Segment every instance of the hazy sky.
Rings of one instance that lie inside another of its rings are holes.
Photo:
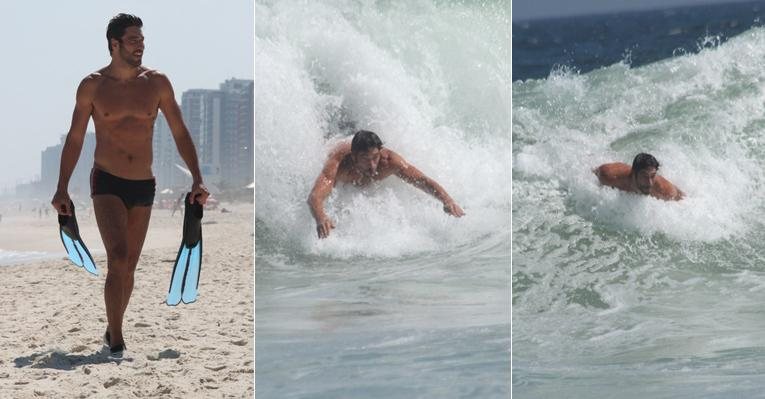
[[[165,72],[173,83],[178,103],[183,91],[193,88],[217,88],[219,83],[231,77],[253,79],[254,10],[251,0],[132,0],[128,1],[80,0],[70,2],[42,0],[5,0],[0,3],[2,50],[0,105],[3,121],[0,127],[0,189],[10,188],[18,182],[32,181],[40,172],[40,154],[44,148],[59,143],[61,135],[69,131],[76,87],[88,73],[108,64],[110,60],[105,33],[109,19],[120,11],[138,15],[144,21],[145,50],[143,61],[145,65]]]
[[[514,21],[552,17],[606,13],[619,11],[634,10],[660,9],[681,6],[739,2],[746,2],[741,0],[512,0],[512,17]]]

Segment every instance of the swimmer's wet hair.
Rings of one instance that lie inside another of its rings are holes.
[[[112,49],[110,39],[118,40],[121,44],[121,39],[128,27],[134,26],[142,28],[143,24],[140,18],[131,14],[119,13],[111,19],[108,25],[106,34],[109,53],[112,54]]]
[[[634,159],[632,165],[632,172],[635,173],[647,168],[652,167],[658,170],[660,165],[657,159],[653,156],[649,154],[645,153],[639,153]]]
[[[374,148],[381,149],[383,144],[381,140],[374,132],[363,130],[358,130],[355,134],[352,140],[351,145],[351,149],[352,153],[365,152],[370,150]]]

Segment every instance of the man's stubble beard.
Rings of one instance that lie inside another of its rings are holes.
[[[142,56],[138,56],[137,58],[133,58],[136,57],[129,53],[126,54],[120,50],[120,56],[124,62],[131,66],[136,67],[138,67],[142,65]]]

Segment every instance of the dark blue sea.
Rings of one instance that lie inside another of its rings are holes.
[[[512,132],[512,312],[513,398],[765,398],[765,114],[765,27],[761,27],[765,3],[759,2],[513,23]],[[658,172],[688,194],[681,202],[667,202],[600,186],[590,169],[605,162],[630,162],[638,152],[650,152],[662,163]]]
[[[619,62],[624,62],[637,67],[682,54],[698,52],[702,48],[714,46],[765,22],[765,1],[714,5],[612,14],[520,21],[512,21],[512,50],[513,81],[546,78],[554,69],[567,68],[583,73]]]

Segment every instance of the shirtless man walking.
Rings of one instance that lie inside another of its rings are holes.
[[[153,126],[159,110],[163,113],[170,127],[179,152],[192,174],[191,197],[204,204],[209,194],[203,183],[193,142],[185,125],[170,82],[164,74],[141,65],[144,43],[141,18],[126,14],[118,14],[109,22],[106,35],[111,59],[110,64],[84,78],[78,87],[72,121],[62,152],[58,185],[51,203],[60,214],[71,215],[68,184],[81,152],[89,119],[93,117],[96,133],[96,146],[91,177],[91,196],[98,226],[107,254],[108,269],[104,291],[105,303],[108,324],[104,338],[113,356],[120,357],[125,347],[122,326],[124,314],[133,289],[134,273],[148,228],[155,191],[155,182],[152,170],[152,144]]]
[[[452,216],[461,217],[465,213],[439,184],[405,161],[400,155],[389,149],[383,148],[382,143],[378,136],[373,132],[361,130],[356,133],[351,142],[346,142],[339,145],[331,152],[321,173],[316,180],[308,199],[308,204],[317,225],[317,233],[319,238],[326,238],[335,225],[324,211],[323,204],[337,182],[350,183],[356,186],[365,186],[374,181],[380,181],[394,174],[403,180],[430,194],[442,202],[444,211]]]
[[[656,198],[668,201],[679,201],[684,197],[684,193],[666,179],[658,175],[659,163],[651,154],[641,153],[634,158],[632,166],[620,162],[604,164],[592,170],[598,178],[600,183],[603,185],[634,193],[652,196]]]

